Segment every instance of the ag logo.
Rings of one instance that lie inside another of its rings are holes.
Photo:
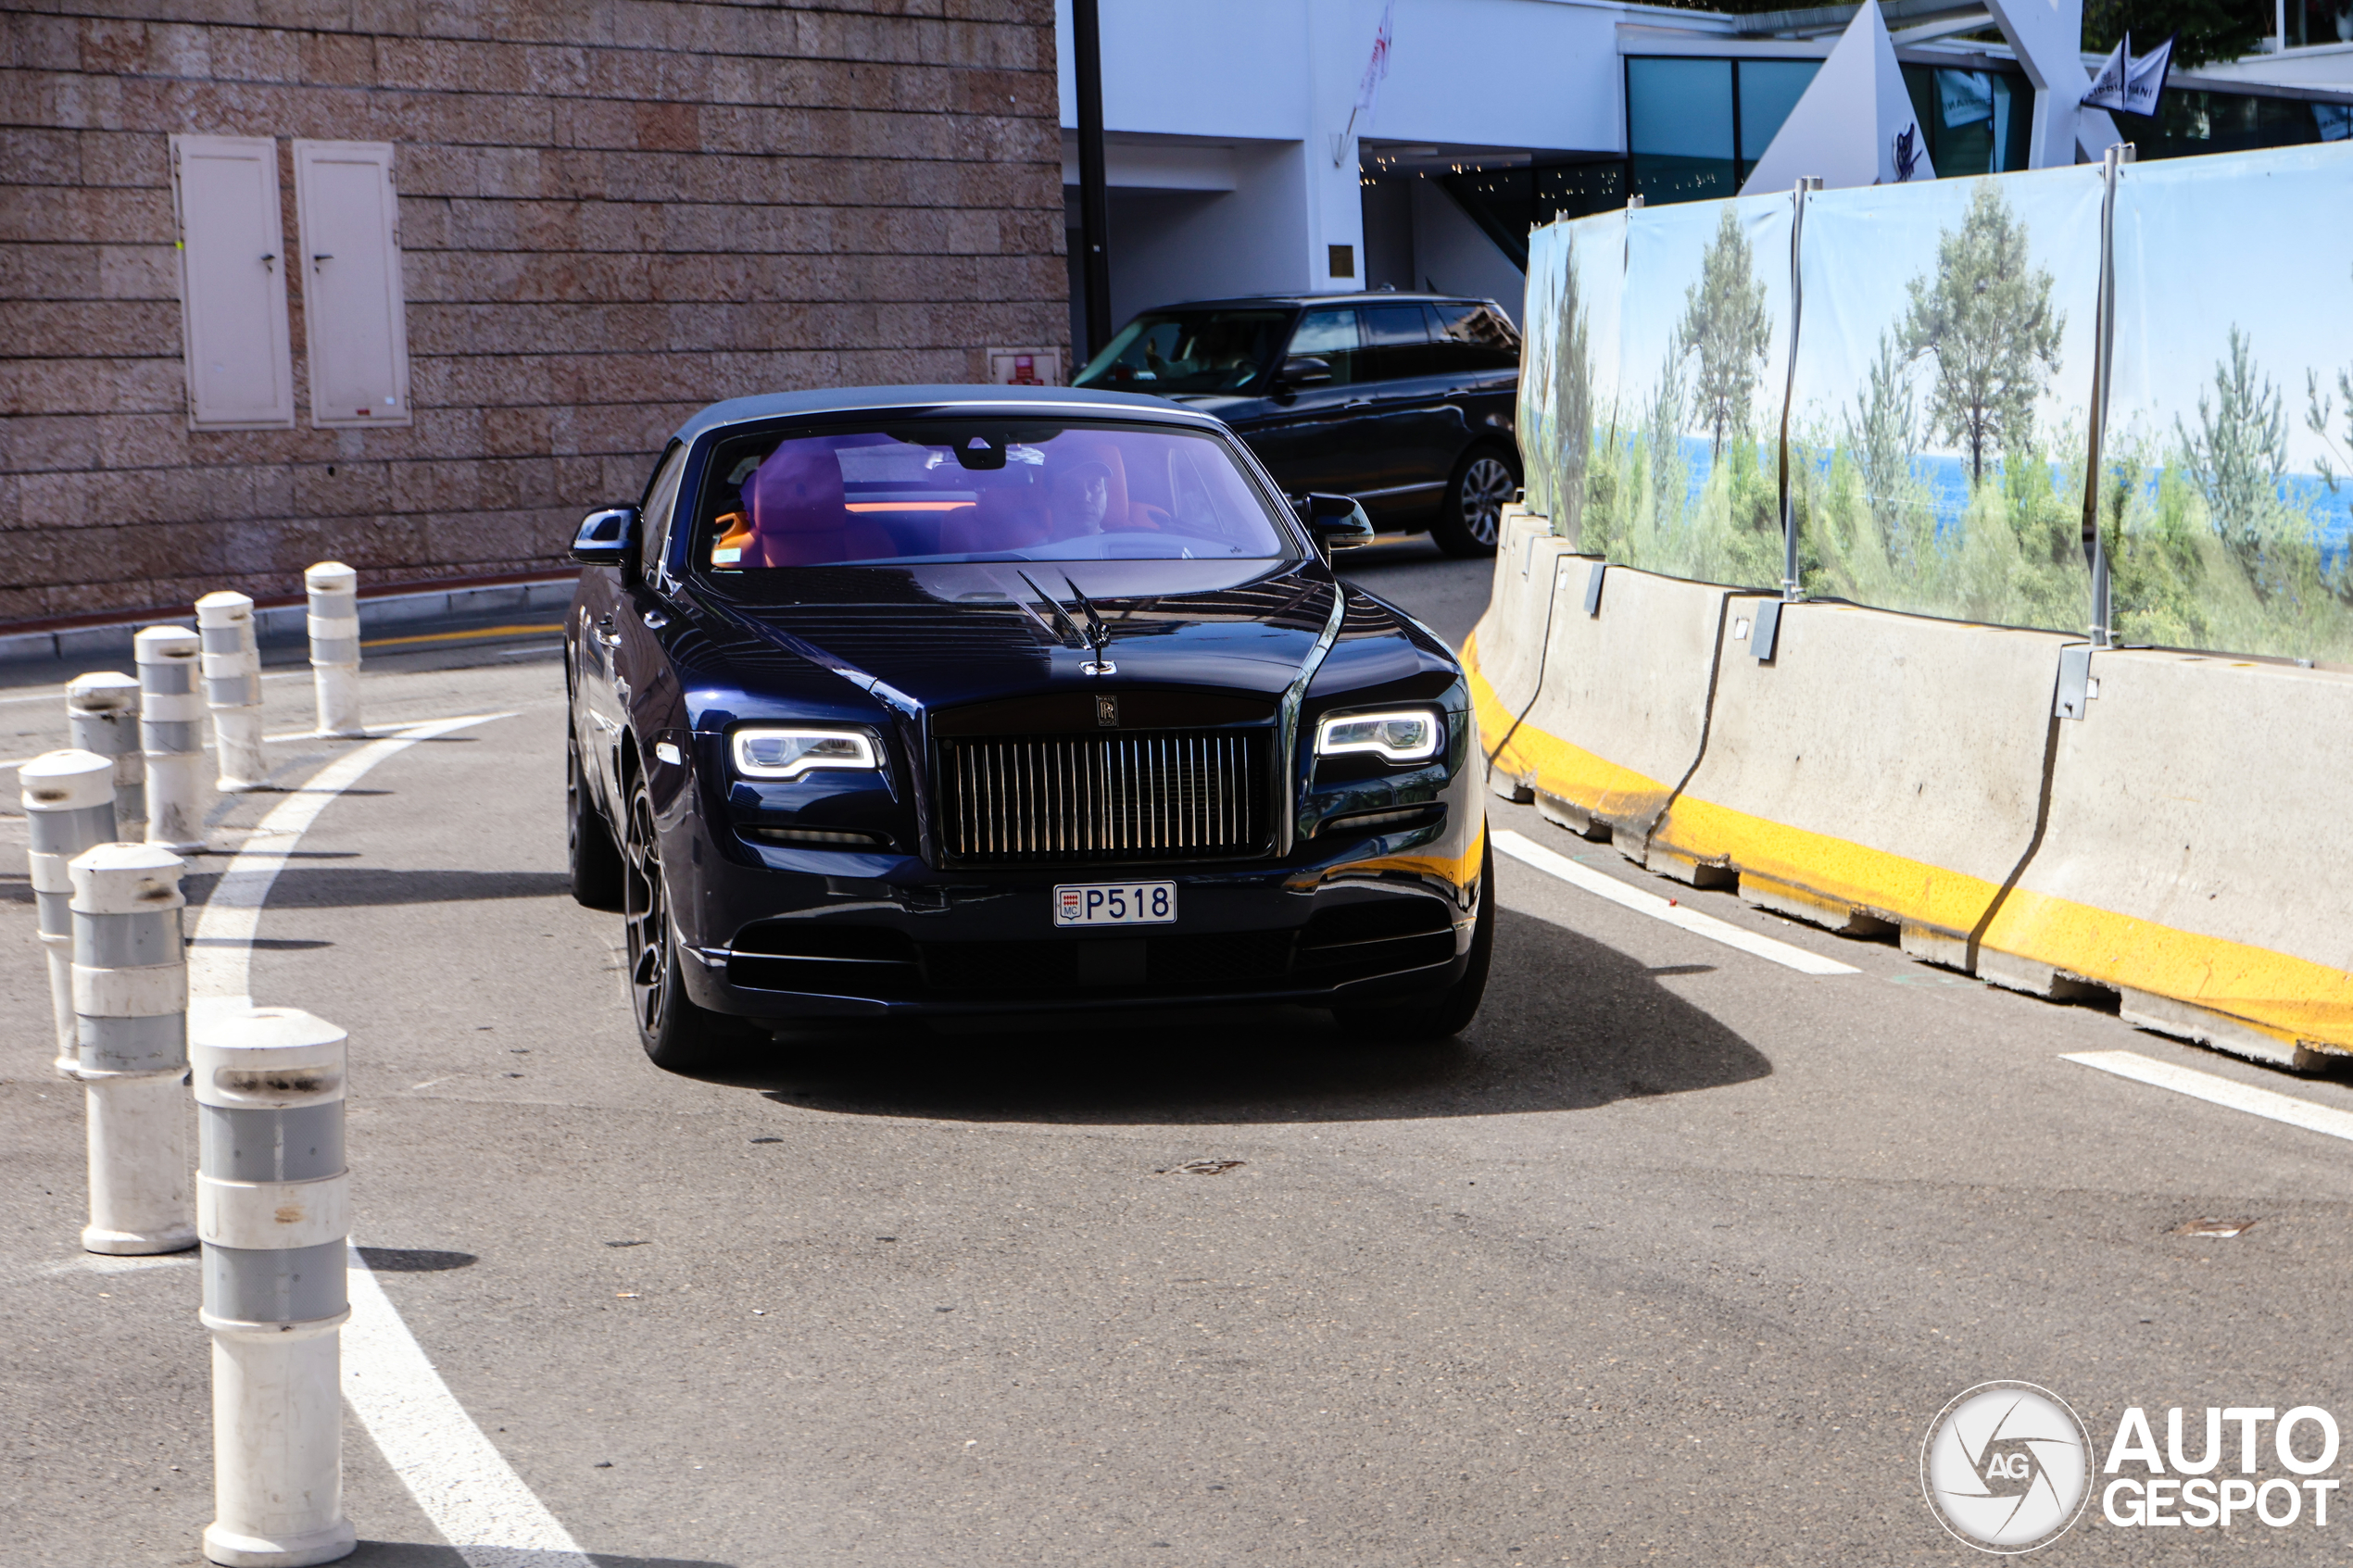
[[[2004,1554],[2027,1552],[2051,1543],[2073,1524],[2088,1499],[2091,1462],[2088,1435],[2074,1412],[2059,1398],[2033,1385],[1996,1381],[1970,1387],[1947,1405],[1931,1424],[1922,1449],[1921,1474],[1924,1492],[1936,1517],[1956,1537],[1979,1549]]]

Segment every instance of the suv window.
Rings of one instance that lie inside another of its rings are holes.
[[[1354,308],[1314,308],[1302,315],[1287,352],[1290,356],[1311,356],[1326,361],[1331,369],[1331,386],[1345,385],[1366,378],[1362,359],[1362,338]]]
[[[1135,319],[1077,375],[1072,384],[1158,393],[1235,393],[1259,385],[1289,313],[1275,307],[1256,309],[1151,311]]]
[[[1367,307],[1362,311],[1365,335],[1372,355],[1371,373],[1359,379],[1393,380],[1436,373],[1440,367],[1430,343],[1430,333],[1424,307],[1416,303]]]
[[[1449,374],[1518,369],[1521,339],[1508,320],[1493,306],[1484,302],[1444,302],[1431,307],[1439,370]]]

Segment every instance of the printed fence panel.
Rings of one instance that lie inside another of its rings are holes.
[[[2104,445],[2101,523],[2111,562],[2113,617],[2120,640],[2336,661],[2353,660],[2353,568],[2347,561],[2347,508],[2353,505],[2353,148],[2319,145],[2127,165],[2120,179],[2113,236],[2118,307],[2109,414]]]
[[[1581,549],[1647,571],[1704,581],[1760,586],[1779,581],[1780,558],[1776,447],[1789,332],[1791,199],[1777,195],[1637,209],[1628,215],[1611,420],[1600,429],[1588,461],[1586,495],[1578,533]]]
[[[1957,620],[2081,632],[2090,621],[2090,573],[2082,546],[2084,458],[2095,367],[2102,175],[2088,166],[1982,178],[1846,189],[1809,196],[1802,238],[1803,316],[1792,397],[1793,506],[1800,532],[1801,579],[1808,594]]]

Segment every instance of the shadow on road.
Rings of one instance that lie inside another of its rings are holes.
[[[1404,1046],[1366,1042],[1342,1032],[1324,1012],[1302,1009],[1225,1010],[1123,1017],[1112,1013],[886,1030],[871,1024],[786,1036],[757,1068],[711,1076],[759,1091],[777,1102],[837,1114],[987,1121],[1140,1123],[1384,1120],[1585,1110],[1629,1098],[1692,1092],[1754,1080],[1772,1072],[1767,1058],[1711,1016],[1662,986],[1653,972],[1618,951],[1546,922],[1502,909],[1487,1003],[1475,1025],[1455,1042]]]
[[[297,866],[281,869],[271,887],[269,902],[271,911],[298,907],[324,908],[423,904],[569,896],[571,884],[567,873]],[[201,903],[218,880],[217,872],[192,874],[182,881],[192,904]]]

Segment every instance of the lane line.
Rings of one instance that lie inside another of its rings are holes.
[[[343,1328],[342,1387],[345,1399],[437,1530],[471,1568],[595,1568],[590,1559],[519,1475],[451,1393],[355,1248],[347,1258],[351,1316]]]
[[[1624,883],[1605,873],[1581,864],[1506,828],[1491,834],[1495,847],[1526,864],[1618,905],[1705,938],[1805,973],[1823,976],[1861,972],[1857,968],[1742,928]]]
[[[447,1386],[355,1247],[348,1251],[347,1275],[351,1314],[342,1332],[343,1395],[433,1525],[471,1568],[594,1568],[594,1563],[492,1444]],[[485,714],[420,722],[357,748],[324,768],[266,816],[223,872],[196,922],[189,960],[191,1026],[249,1006],[251,942],[273,883],[297,844],[326,807],[382,761],[436,736],[513,715]]]
[[[2061,1059],[2136,1082],[2167,1089],[2217,1105],[2342,1139],[2353,1140],[2353,1113],[2197,1070],[2164,1062],[2128,1050],[2063,1053]]]
[[[381,762],[423,740],[513,715],[493,713],[420,722],[362,746],[330,763],[268,813],[229,862],[196,921],[189,957],[190,1025],[193,1030],[220,1015],[249,1008],[250,953],[260,912],[290,851],[330,803]]]

